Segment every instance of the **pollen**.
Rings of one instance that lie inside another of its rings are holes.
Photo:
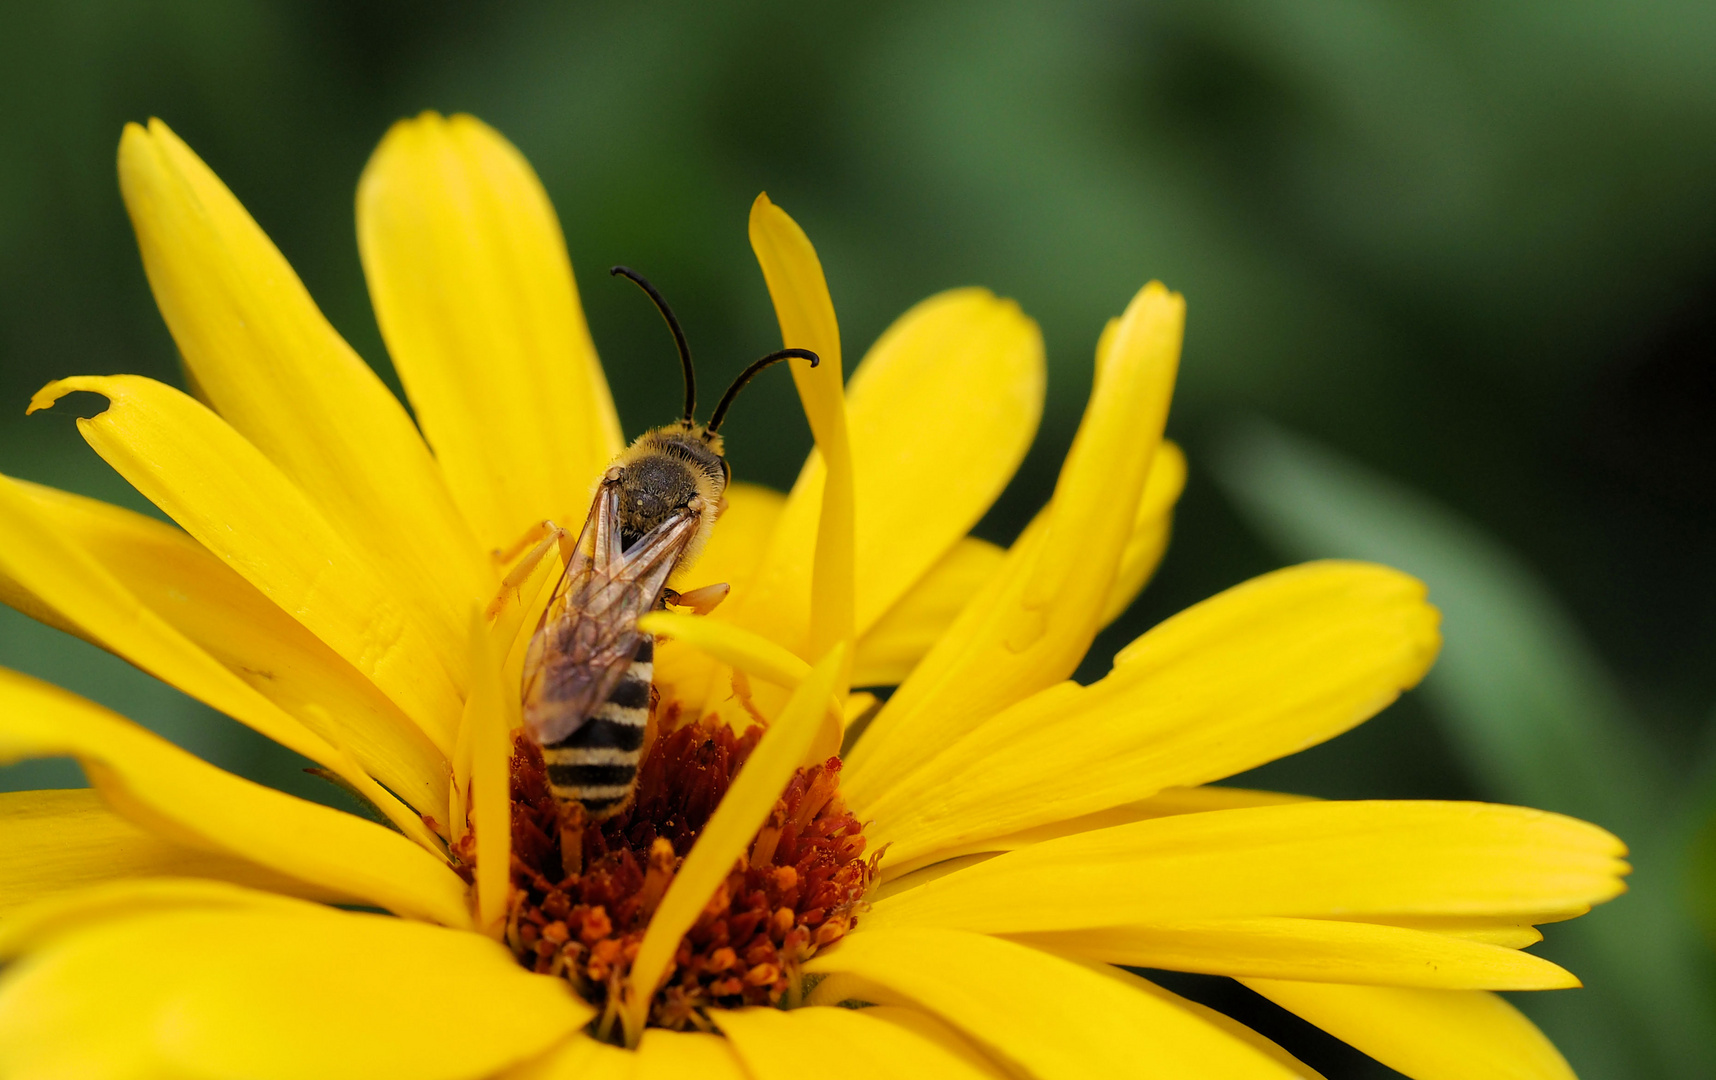
[[[550,793],[541,752],[529,739],[519,738],[511,761],[513,860],[506,940],[521,963],[535,971],[566,978],[583,997],[600,1007],[615,993],[630,968],[651,917],[687,853],[761,736],[759,726],[739,735],[726,725],[707,721],[677,728],[656,741],[643,760],[632,806],[607,820],[570,823]],[[803,963],[841,940],[859,917],[876,869],[859,822],[846,808],[839,794],[840,759],[834,757],[795,774],[758,833],[679,945],[673,970],[652,1002],[649,1024],[666,1028],[712,1030],[707,1009],[782,1003],[798,994]]]

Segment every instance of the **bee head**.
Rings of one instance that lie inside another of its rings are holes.
[[[684,376],[685,402],[683,415],[677,422],[645,432],[614,463],[620,471],[621,546],[628,547],[676,514],[689,510],[703,514],[697,534],[678,561],[681,569],[689,565],[705,543],[719,511],[731,473],[718,430],[737,394],[755,375],[775,363],[794,357],[808,360],[813,368],[820,362],[815,352],[792,347],[769,354],[748,366],[726,390],[706,424],[695,422],[696,391],[694,366],[684,334],[664,298],[645,278],[625,266],[614,266],[609,273],[635,282],[655,304],[674,337]]]
[[[645,432],[614,463],[618,470],[619,502],[622,548],[629,548],[649,532],[678,514],[691,510],[703,514],[698,536],[680,559],[683,566],[712,528],[731,473],[721,451],[719,435],[706,442],[700,425],[675,423]]]

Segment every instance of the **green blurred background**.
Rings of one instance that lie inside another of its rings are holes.
[[[1634,891],[1538,948],[1582,974],[1587,990],[1513,997],[1555,1037],[1584,1078],[1716,1076],[1710,946],[1716,863],[1711,807],[1716,662],[1716,7],[1705,0],[1509,0],[1434,4],[1353,0],[1115,3],[643,3],[4,1],[0,14],[0,396],[0,470],[141,506],[80,441],[68,407],[25,419],[29,392],[66,373],[139,372],[177,381],[174,350],[149,296],[116,187],[113,159],[122,122],[162,116],[218,171],[282,248],[334,323],[390,379],[353,242],[352,197],[359,169],[390,121],[425,108],[476,113],[510,136],[534,163],[556,203],[624,423],[632,433],[672,414],[680,388],[656,316],[599,270],[622,260],[649,273],[676,305],[713,384],[779,340],[744,233],[748,203],[765,188],[817,241],[854,360],[899,311],[935,290],[978,283],[1015,298],[1043,325],[1051,363],[1049,402],[1037,448],[981,533],[1006,542],[1043,500],[1087,394],[1096,332],[1152,276],[1188,296],[1188,339],[1171,428],[1193,462],[1172,550],[1148,593],[1102,640],[1082,676],[1098,676],[1117,647],[1168,614],[1262,570],[1315,555],[1376,557],[1424,576],[1445,613],[1449,647],[1424,688],[1352,734],[1246,777],[1245,782],[1338,797],[1473,797],[1529,803],[1594,818],[1634,846]],[[138,718],[220,764],[307,794],[321,789],[259,738],[83,644],[0,610],[0,663],[52,679]],[[728,426],[736,474],[785,488],[810,442],[785,379],[761,379]],[[1249,1019],[1334,1078],[1394,1075],[1223,980],[1178,977],[1169,984]],[[45,761],[0,771],[3,788],[81,784],[71,764]]]

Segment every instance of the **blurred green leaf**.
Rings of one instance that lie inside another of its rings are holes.
[[[1688,903],[1694,917],[1699,922],[1708,943],[1716,947],[1716,812],[1711,812],[1694,836],[1689,849],[1686,883]]]
[[[1608,674],[1551,595],[1531,572],[1472,526],[1398,484],[1304,441],[1258,425],[1229,440],[1219,476],[1253,524],[1282,552],[1296,558],[1345,557],[1379,561],[1414,574],[1430,586],[1431,600],[1443,613],[1444,649],[1424,690],[1437,704],[1474,776],[1498,795],[1593,820],[1617,832],[1634,834],[1654,827],[1664,814],[1663,770],[1629,727],[1626,709]]]
[[[1258,423],[1228,438],[1216,468],[1221,482],[1251,522],[1278,549],[1293,558],[1350,557],[1390,564],[1422,578],[1443,615],[1444,650],[1422,690],[1480,784],[1495,797],[1587,818],[1618,832],[1631,846],[1636,868],[1628,895],[1583,920],[1551,930],[1548,952],[1583,974],[1589,989],[1569,994],[1518,996],[1586,1076],[1706,1077],[1716,1073],[1716,1039],[1706,950],[1681,899],[1688,870],[1684,779],[1674,778],[1631,715],[1603,661],[1587,646],[1572,620],[1533,573],[1478,529],[1417,493],[1324,449]]]

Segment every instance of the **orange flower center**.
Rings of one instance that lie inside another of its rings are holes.
[[[677,728],[653,742],[641,765],[634,802],[626,811],[561,835],[563,814],[550,793],[541,753],[527,738],[518,740],[512,762],[513,885],[505,938],[521,962],[535,971],[565,977],[590,1003],[603,1006],[628,972],[651,917],[680,864],[761,736],[759,727],[738,736],[726,726],[706,721]],[[651,1026],[710,1030],[706,1009],[778,1003],[798,988],[801,964],[851,929],[875,874],[860,824],[839,798],[839,757],[796,773],[758,834],[679,945],[672,973],[651,1002]]]

